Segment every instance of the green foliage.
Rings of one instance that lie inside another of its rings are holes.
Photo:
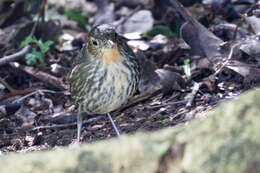
[[[150,37],[160,34],[164,35],[169,38],[174,36],[174,34],[168,26],[158,25],[156,26],[155,26],[149,31],[143,34],[143,37],[147,37],[152,36]]]
[[[26,54],[25,58],[27,66],[28,65],[35,65],[37,62],[38,59],[41,63],[44,61],[43,54],[42,56],[41,52],[38,51],[34,48],[33,48],[31,53]]]
[[[161,121],[162,124],[166,124],[169,120],[170,119],[166,118],[162,120]]]
[[[21,42],[21,47],[25,47],[27,45],[31,43],[36,43],[37,41],[38,40],[34,37],[26,37],[26,39],[25,40]]]
[[[41,63],[45,62],[44,61],[44,57],[46,52],[48,52],[51,46],[54,42],[50,40],[46,41],[47,42],[42,42],[42,39],[38,40],[34,37],[27,37],[21,44],[22,48],[23,47],[27,45],[32,43],[36,44],[39,48],[40,51],[39,51],[34,48],[33,48],[31,52],[26,54],[25,58],[26,62],[27,65],[31,65],[31,66],[36,64],[38,60]]]
[[[71,20],[72,20],[76,21],[78,25],[82,28],[86,30],[90,30],[90,26],[87,24],[88,20],[88,18],[83,12],[76,10],[72,9],[68,9],[66,10],[65,11],[65,15]]]
[[[184,61],[184,65],[183,65],[185,76],[186,74],[187,79],[190,79],[191,75],[190,61],[191,60],[187,59],[185,60]]]
[[[39,40],[37,45],[40,47],[41,53],[45,54],[48,50],[49,52],[50,47],[54,42],[50,40],[49,40],[44,43],[40,40]]]

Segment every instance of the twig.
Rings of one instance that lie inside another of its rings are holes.
[[[4,79],[0,77],[0,83],[2,83],[10,92],[14,92],[16,90],[12,88]]]
[[[23,100],[29,97],[38,93],[42,94],[43,93],[45,92],[50,93],[58,93],[58,92],[50,90],[42,89],[38,89],[34,91],[18,99],[13,101],[13,103],[22,101]]]
[[[64,84],[62,80],[62,78],[58,78],[47,73],[36,69],[32,67],[21,65],[22,64],[12,62],[11,64],[10,62],[10,66],[14,68],[19,69],[33,76],[38,79],[48,83],[62,90],[67,90],[69,88],[68,85]]]
[[[5,56],[1,58],[0,59],[0,66],[4,65],[10,62],[16,61],[18,60],[27,53],[28,53],[31,47],[32,46],[28,45],[26,46],[21,50],[11,55]]]
[[[175,114],[174,115],[173,119],[174,118],[178,117],[178,116],[189,112],[189,110],[185,110],[187,109],[183,110],[182,111]]]
[[[0,77],[0,81],[10,92],[11,93],[7,93],[5,94],[0,97],[0,101],[4,100],[8,98],[20,95],[25,95],[27,94],[35,91],[40,89],[42,88],[30,88],[22,90],[19,90],[12,88],[7,82],[6,83],[4,79]]]
[[[68,127],[77,125],[77,122],[72,122],[74,123],[63,124],[48,126],[39,126],[32,129],[33,131],[37,130],[46,129],[54,129]],[[83,124],[85,124],[93,122],[101,119],[105,117],[103,116],[97,116],[97,117],[86,120],[83,121]]]
[[[26,45],[24,48],[17,52],[11,55],[5,56],[1,58],[0,59],[0,66],[6,65],[7,63],[19,60],[22,57],[29,52],[29,51],[31,47],[30,45]],[[34,33],[38,24],[38,22],[35,22],[33,27],[30,33],[29,37],[31,37]]]
[[[227,58],[222,64],[220,68],[216,70],[216,71],[213,75],[215,76],[228,64],[230,59],[232,58],[235,47],[240,43],[238,43],[232,46],[229,54]]]
[[[42,89],[40,88],[27,88],[29,89],[21,90],[15,90],[9,93],[7,93],[0,97],[0,101],[4,100],[8,98],[20,95],[25,95],[29,93],[34,92],[37,90]]]
[[[44,22],[45,18],[45,9],[47,2],[47,0],[43,0],[39,7],[38,11],[39,15],[39,16],[38,20],[39,19],[41,18],[41,22]]]
[[[29,35],[29,37],[32,37],[33,36],[38,25],[39,21],[37,20],[34,24],[32,29]]]
[[[167,106],[172,106],[178,104],[183,104],[187,102],[187,100],[183,100],[181,101],[177,101],[173,102],[165,103],[158,105],[147,106],[149,107],[147,108],[154,108],[152,109],[156,108],[159,108]]]
[[[193,88],[192,92],[189,98],[188,99],[188,104],[187,102],[186,107],[190,107],[191,106],[194,99],[199,89],[202,84],[202,82],[196,83],[198,82],[195,82]]]
[[[233,55],[234,49],[241,43],[237,43],[233,45],[230,49],[230,51],[228,57],[223,61],[225,62],[222,62],[220,67],[217,66],[219,66],[218,64],[215,66],[214,67],[215,73],[212,74],[205,79],[208,80],[212,83],[217,75],[222,71],[222,69],[228,65]]]

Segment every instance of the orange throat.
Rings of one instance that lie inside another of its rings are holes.
[[[115,47],[109,49],[105,49],[103,53],[102,60],[104,63],[108,64],[113,63],[117,63],[115,62],[121,61],[121,57],[117,46],[113,46]]]

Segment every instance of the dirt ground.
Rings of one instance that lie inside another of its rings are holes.
[[[142,68],[142,80],[134,97],[125,105],[111,114],[121,134],[133,134],[140,131],[148,132],[183,123],[189,124],[189,120],[201,116],[223,101],[233,99],[242,92],[260,85],[259,36],[259,27],[254,27],[260,19],[257,12],[260,6],[258,2],[246,4],[244,9],[236,8],[237,3],[226,1],[217,5],[213,3],[208,5],[195,0],[183,3],[193,17],[189,18],[183,8],[175,8],[169,5],[170,1],[160,1],[149,4],[145,1],[120,3],[116,0],[108,1],[80,1],[87,4],[81,5],[76,0],[73,5],[54,3],[50,0],[31,5],[38,10],[24,12],[21,7],[27,7],[24,2],[15,2],[11,0],[4,0],[0,5],[0,11],[9,12],[0,21],[0,154],[15,152],[25,152],[43,150],[49,150],[59,146],[68,146],[76,142],[77,122],[77,108],[70,97],[68,76],[73,66],[73,61],[86,41],[89,30],[94,25],[104,23],[113,23],[117,30],[128,39],[128,44],[132,47],[140,61]],[[116,134],[109,120],[107,115],[85,115],[81,138],[82,144],[116,137]],[[31,34],[35,36],[35,40],[21,46],[23,41]],[[31,50],[35,50],[40,52],[45,47],[44,56],[34,57],[40,54]],[[41,17],[36,23],[33,19],[37,13]],[[127,36],[127,33],[141,32],[136,36]],[[74,7],[83,13],[67,10]],[[23,54],[13,59],[9,58],[17,53]],[[181,26],[185,21],[189,21],[192,25]],[[50,17],[47,22],[39,20]],[[46,45],[49,40],[54,41],[50,45]],[[249,15],[242,18],[240,14]],[[140,21],[137,25],[132,21]],[[234,11],[229,11],[230,7]]]

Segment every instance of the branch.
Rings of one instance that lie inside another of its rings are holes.
[[[201,82],[199,83],[195,82],[193,88],[192,92],[190,96],[186,105],[186,107],[190,107],[191,106],[194,99],[196,95],[199,90],[199,89],[202,84]]]
[[[28,45],[26,46],[21,50],[20,51],[15,53],[11,55],[5,56],[1,58],[0,59],[0,66],[6,65],[7,63],[19,60],[19,59],[27,53],[28,53],[31,47],[32,46]]]
[[[31,47],[30,45],[26,45],[24,48],[17,52],[11,55],[5,56],[1,58],[0,59],[0,66],[6,65],[7,63],[19,60],[22,57],[29,52],[29,51]],[[38,20],[37,22],[35,22],[31,31],[29,35],[29,37],[32,37],[35,32],[36,28],[38,24]]]
[[[47,83],[51,84],[51,85],[56,87],[62,90],[67,90],[69,88],[68,85],[64,84],[62,80],[62,78],[58,78],[47,73],[43,71],[38,70],[32,67],[25,66],[18,63],[11,62],[10,65],[12,68],[19,69],[36,78]]]

